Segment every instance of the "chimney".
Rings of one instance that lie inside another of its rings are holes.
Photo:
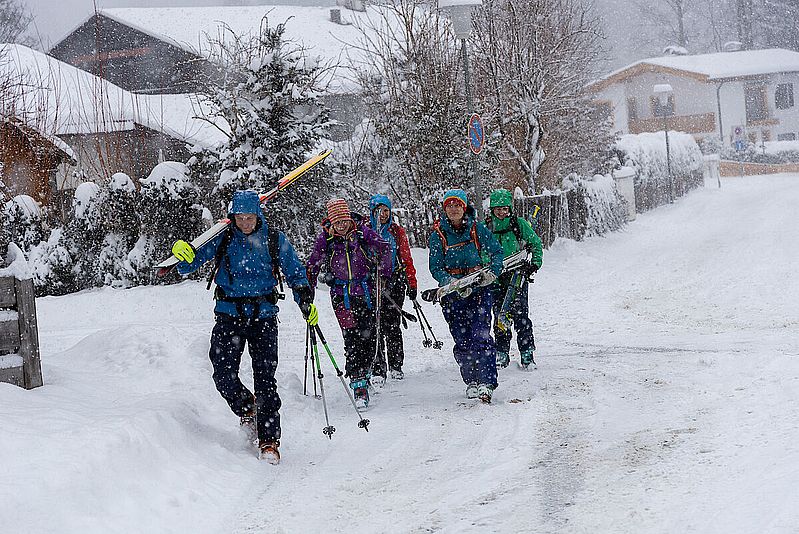
[[[330,18],[331,22],[338,24],[342,24],[341,17],[341,10],[336,8],[334,9],[330,9]]]

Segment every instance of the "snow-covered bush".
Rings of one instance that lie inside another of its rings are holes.
[[[635,169],[636,206],[638,211],[645,211],[665,203],[699,185],[702,181],[703,157],[698,145],[692,136],[686,133],[669,131],[669,156],[668,161],[664,132],[645,133],[621,136],[616,144],[620,162]],[[671,170],[671,181],[669,177],[669,165]]]
[[[799,163],[799,141],[770,141],[759,144],[747,143],[743,151],[736,151],[733,146],[725,146],[721,149],[720,153],[723,159],[730,160],[766,164],[776,164]]]
[[[202,231],[203,206],[197,203],[200,190],[190,181],[187,165],[177,162],[162,162],[153,169],[148,177],[142,180],[138,213],[141,221],[141,233],[128,258],[132,268],[136,273],[136,283],[147,283],[151,277],[151,267],[168,255],[172,245],[177,239],[191,239]],[[115,246],[113,242],[108,242],[109,247]]]
[[[98,258],[100,249],[105,233],[101,218],[101,207],[104,203],[107,190],[92,182],[84,182],[76,188],[73,203],[73,216],[65,225],[63,238],[64,244],[70,252],[75,263],[74,267],[75,281],[78,290],[98,286],[102,284],[99,273]]]
[[[123,173],[116,173],[111,177],[105,197],[105,201],[100,209],[104,232],[104,236],[98,259],[98,267],[101,284],[123,287],[128,287],[135,283],[136,273],[130,262],[128,255],[138,239],[140,230],[140,216],[138,212],[139,196],[135,186],[129,176]]]
[[[37,295],[61,295],[71,293],[80,289],[76,277],[75,263],[76,251],[71,251],[62,228],[57,228],[52,230],[48,239],[40,243],[31,249],[28,255],[33,279]]]
[[[615,181],[611,175],[596,175],[592,178],[587,178],[571,175],[564,180],[564,186],[574,188],[578,194],[574,197],[573,205],[568,206],[572,223],[576,227],[571,229],[576,240],[587,236],[600,235],[612,231],[616,231],[626,224],[627,210],[625,201],[617,191]]]
[[[2,206],[2,228],[0,228],[0,240],[7,245],[14,242],[26,253],[44,239],[48,234],[49,229],[41,210],[41,205],[28,195],[19,195],[14,197]]]

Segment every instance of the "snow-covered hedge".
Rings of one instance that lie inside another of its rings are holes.
[[[774,164],[799,163],[799,141],[772,141],[759,144],[748,143],[743,151],[739,152],[730,146],[725,146],[721,151],[722,159],[765,164]]]
[[[599,235],[620,229],[626,222],[626,205],[624,200],[618,192],[613,177],[609,175],[595,175],[592,179],[573,175],[564,180],[564,186],[574,188],[577,194],[569,207],[571,214],[573,237],[578,240],[588,236]]]
[[[702,183],[703,155],[692,135],[686,133],[669,131],[669,160],[672,178],[670,184],[667,159],[665,136],[663,132],[645,133],[621,136],[616,145],[621,163],[635,169],[636,206],[639,212],[648,210],[665,203]]]

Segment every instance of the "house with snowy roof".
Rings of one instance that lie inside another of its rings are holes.
[[[370,27],[369,19],[380,17],[375,7],[352,9],[342,7],[263,6],[179,7],[127,8],[99,10],[51,48],[49,54],[65,62],[98,75],[124,89],[139,94],[184,94],[198,91],[198,78],[214,74],[208,59],[212,51],[211,41],[237,36],[257,35],[265,16],[270,25],[285,24],[285,37],[303,48],[307,57],[331,68],[327,71],[326,90],[323,99],[331,110],[331,117],[341,125],[330,134],[334,140],[346,139],[363,116],[359,100],[355,95],[357,84],[354,70],[364,63],[359,44],[364,37],[361,29]]]
[[[795,140],[799,134],[799,114],[796,107],[794,92],[799,85],[799,52],[781,49],[765,49],[694,55],[675,55],[642,60],[613,72],[589,84],[586,89],[593,94],[596,102],[607,107],[611,113],[615,129],[624,134],[663,130],[665,122],[669,129],[691,133],[698,141],[711,135],[727,144],[740,140],[758,144],[774,140]]]
[[[84,180],[106,179],[117,172],[124,172],[136,180],[146,177],[155,165],[164,160],[185,161],[190,155],[190,145],[221,142],[224,132],[213,124],[197,118],[201,113],[200,103],[190,95],[143,95],[131,93],[106,80],[22,45],[3,45],[0,49],[0,75],[13,82],[11,89],[3,94],[0,106],[5,116],[14,120],[16,124],[25,125],[25,131],[35,131],[44,139],[57,140],[59,150],[71,157],[62,160],[78,163],[76,168],[64,164],[53,170],[49,183],[56,189],[71,189]],[[74,175],[77,168],[85,175]]]

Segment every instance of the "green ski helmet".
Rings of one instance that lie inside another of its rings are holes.
[[[512,210],[513,204],[513,198],[512,194],[509,190],[505,189],[495,189],[490,194],[490,208],[492,209],[498,207],[510,207]]]

